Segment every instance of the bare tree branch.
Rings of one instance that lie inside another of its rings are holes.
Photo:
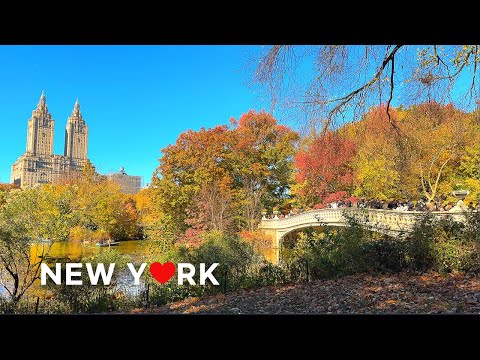
[[[308,124],[307,131],[315,130],[314,122],[322,123],[321,134],[327,129],[335,128],[337,120],[346,120],[349,116],[354,121],[364,114],[368,107],[381,104],[384,98],[383,93],[387,89],[386,103],[388,120],[400,135],[400,130],[392,114],[391,108],[396,105],[397,98],[395,94],[401,91],[401,95],[409,98],[412,103],[418,103],[424,95],[442,102],[446,100],[453,101],[451,95],[457,80],[463,72],[474,70],[469,90],[470,99],[475,97],[478,73],[479,45],[451,46],[444,47],[437,45],[419,47],[415,50],[413,46],[397,45],[373,46],[366,45],[362,46],[328,45],[303,47],[308,55],[295,56],[296,49],[302,47],[275,45],[270,48],[259,63],[255,73],[257,82],[265,86],[270,93],[275,106],[282,103],[287,108],[296,108],[306,115],[304,122]],[[296,63],[303,61],[301,69],[296,74],[287,62]],[[296,87],[291,86],[291,81],[287,82],[287,73],[300,79]],[[314,59],[314,67],[307,74],[305,64]],[[411,75],[404,65],[413,65]],[[397,56],[403,48],[402,57]],[[384,74],[389,71],[388,80]]]
[[[387,52],[380,68],[377,72],[372,79],[362,86],[354,90],[347,95],[330,101],[318,102],[319,105],[324,105],[335,102],[340,102],[329,112],[326,123],[328,127],[331,122],[332,116],[340,110],[360,93],[373,85],[378,82],[383,72],[390,62],[392,62],[395,56],[395,55],[402,46],[403,45],[397,45],[391,52]],[[393,83],[389,86],[393,87]]]

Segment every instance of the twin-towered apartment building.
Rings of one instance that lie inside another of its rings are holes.
[[[65,140],[64,155],[53,154],[54,127],[55,121],[48,110],[45,94],[42,92],[37,108],[32,111],[32,115],[28,122],[27,141],[26,152],[20,156],[12,166],[11,182],[23,188],[31,187],[45,183],[56,183],[65,181],[74,174],[81,172],[89,160],[87,156],[88,142],[88,127],[81,113],[78,98],[75,104],[72,113],[68,118],[65,133]],[[121,173],[109,175],[109,178],[119,183],[125,193],[137,193],[141,188],[143,179],[139,176],[129,176],[122,169]]]

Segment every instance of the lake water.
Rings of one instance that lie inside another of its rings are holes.
[[[152,242],[148,240],[131,240],[120,242],[119,246],[107,247],[99,247],[94,244],[82,244],[78,242],[58,242],[51,244],[43,243],[32,244],[31,251],[30,260],[32,264],[38,261],[38,256],[42,251],[42,246],[50,246],[50,249],[44,261],[51,266],[55,263],[80,262],[83,258],[83,263],[90,257],[101,252],[113,250],[114,249],[121,254],[129,255],[134,263],[147,262],[147,257],[149,253]],[[275,250],[271,249],[262,251],[263,255],[268,259],[274,262],[275,256]],[[44,291],[37,280],[29,293],[35,294],[39,291]],[[0,286],[0,297],[6,294],[4,289]],[[129,276],[129,281],[131,281]]]
[[[144,261],[148,254],[152,241],[146,240],[129,240],[127,241],[121,241],[118,246],[108,247],[99,247],[92,243],[84,245],[77,242],[57,242],[51,245],[48,255],[45,259],[47,263],[63,262],[61,263],[79,261],[80,259],[88,257],[113,248],[121,254],[130,255],[133,262],[139,263]],[[265,249],[260,252],[269,260],[275,263],[276,255],[276,249]],[[37,253],[41,253],[41,244],[32,245],[31,256],[32,262],[36,259]]]

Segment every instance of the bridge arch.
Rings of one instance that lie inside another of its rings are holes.
[[[346,227],[350,216],[359,220],[363,227],[369,230],[393,236],[410,232],[416,222],[420,217],[425,215],[425,212],[415,211],[403,211],[376,209],[340,208],[338,209],[322,209],[309,211],[283,218],[276,217],[272,219],[263,218],[259,225],[259,229],[270,236],[272,243],[272,248],[275,249],[275,262],[278,262],[279,258],[280,246],[282,238],[293,231],[311,227],[325,226]],[[437,218],[450,217],[457,221],[465,221],[465,217],[464,213],[444,212],[431,212]]]

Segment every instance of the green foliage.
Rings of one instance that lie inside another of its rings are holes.
[[[390,272],[397,273],[407,268],[408,264],[406,260],[407,252],[407,247],[405,240],[397,239],[393,239],[385,236],[375,241],[368,241],[364,244],[363,253],[364,258],[368,263],[368,271],[375,273],[386,273]]]
[[[412,269],[422,271],[433,267],[435,263],[433,248],[433,241],[435,234],[435,227],[434,218],[427,213],[415,224],[412,232],[408,238],[409,242],[407,243],[408,249],[406,256],[406,260]]]
[[[177,244],[158,256],[152,257],[152,261],[157,261],[161,262],[170,261],[174,263],[187,262],[194,264],[204,263],[207,269],[214,263],[219,263],[214,272],[215,277],[221,285],[217,286],[207,283],[207,286],[185,284],[181,286],[177,285],[176,275],[166,284],[161,285],[149,277],[145,278],[150,284],[150,295],[152,303],[158,305],[184,298],[190,296],[201,296],[244,287],[250,287],[255,285],[254,270],[258,270],[265,261],[261,256],[255,253],[251,245],[238,237],[224,234],[218,231],[211,231],[203,234],[202,244],[197,248],[193,248]]]
[[[38,187],[23,191],[19,190],[11,191],[5,195],[5,203],[0,208],[0,283],[8,294],[13,309],[17,306],[22,297],[38,278],[44,257],[48,255],[51,246],[47,243],[41,245],[32,244],[32,240],[37,242],[41,239],[49,239],[53,241],[63,240],[67,237],[72,218],[58,195],[51,191],[51,187]],[[31,257],[33,252],[35,256]]]
[[[479,224],[479,215],[472,212],[466,225],[450,220],[435,221],[434,217],[428,214],[421,218],[407,237],[391,238],[387,236],[377,235],[361,228],[359,219],[349,219],[349,226],[342,229],[332,229],[326,228],[324,232],[320,233],[308,230],[299,234],[298,240],[289,257],[284,260],[291,264],[303,264],[308,263],[310,276],[314,278],[326,278],[364,272],[371,273],[399,272],[405,270],[422,271],[433,270],[441,272],[476,272],[480,271],[479,242],[478,236]]]
[[[72,216],[68,209],[68,199],[63,199],[59,194],[54,192],[50,186],[38,187],[32,189],[11,191],[6,198],[6,202],[0,210],[1,223],[0,226],[5,229],[10,229],[13,233],[25,236],[35,240],[42,238],[50,239],[56,241],[64,240],[68,238],[69,228],[72,224]]]
[[[300,233],[298,242],[294,248],[293,255],[290,260],[291,263],[297,263],[308,264],[309,270],[309,275],[314,278],[326,278],[339,275],[345,275],[366,270],[366,260],[364,254],[364,245],[366,238],[366,232],[355,219],[350,219],[350,226],[343,229],[333,229],[326,227],[323,233],[312,232]]]
[[[444,219],[440,221],[434,221],[433,217],[427,214],[415,227],[413,233],[409,236],[410,252],[409,260],[413,269],[424,270],[432,268],[438,271],[443,272],[459,271],[466,272],[477,272],[480,268],[480,261],[478,251],[477,235],[478,227],[477,219],[478,215],[474,214],[470,214],[466,225],[454,221],[450,219]]]
[[[164,256],[167,254],[171,255],[170,253],[175,243],[178,238],[178,233],[174,232],[171,227],[166,224],[159,221],[156,221],[144,228],[147,238],[152,241],[149,244],[149,253],[153,256],[156,254],[160,254]]]
[[[232,288],[245,287],[245,283],[251,283],[251,276],[250,272],[253,266],[261,261],[261,257],[255,253],[252,246],[236,236],[227,236],[219,232],[210,232],[204,235],[204,242],[192,254],[191,262],[196,264],[201,263],[205,263],[207,268],[213,263],[220,263],[216,271],[217,279],[221,284],[225,284],[225,277],[227,277],[227,285]],[[207,291],[210,289],[203,289]]]

